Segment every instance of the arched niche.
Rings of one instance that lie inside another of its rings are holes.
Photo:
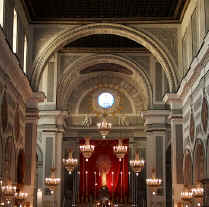
[[[19,151],[17,159],[17,173],[16,171],[17,179],[16,177],[18,187],[20,187],[20,188],[24,185],[24,181],[26,166],[25,155],[23,150],[22,149],[20,150]]]
[[[6,90],[4,90],[0,98],[0,122],[1,132],[3,135],[6,131],[8,126],[8,108],[7,97]]]
[[[15,113],[14,128],[16,130],[14,130],[16,142],[18,143],[20,138],[20,122],[19,109],[19,105],[17,105]]]
[[[193,169],[192,157],[191,152],[188,150],[186,150],[184,156],[184,171],[183,169],[184,175],[184,185],[191,186],[193,182],[192,181],[193,179],[192,175],[193,177],[192,167]]]
[[[65,45],[70,43],[80,38],[89,36],[95,34],[111,34],[116,35],[127,38],[136,42],[148,49],[159,62],[166,73],[169,84],[170,90],[171,92],[177,88],[177,74],[176,76],[177,67],[176,62],[163,43],[149,35],[142,30],[137,30],[130,27],[118,24],[102,23],[98,23],[96,24],[91,24],[83,25],[79,27],[75,27],[72,29],[68,29],[60,33],[48,41],[36,57],[33,66],[32,85],[34,90],[38,90],[39,84],[44,67],[51,56]]]
[[[17,165],[16,160],[16,148],[14,142],[14,137],[12,136],[8,136],[6,140],[5,151],[5,161],[7,165],[7,169],[4,171],[8,171],[9,172],[5,172],[5,175],[10,177],[13,182],[17,181],[16,180],[16,163]]]
[[[101,85],[101,83],[111,85],[117,85],[121,90],[125,85],[127,89],[128,88],[132,88],[134,89],[128,93],[131,95],[135,96],[137,95],[132,93],[135,91],[137,93],[137,89],[141,92],[137,94],[145,101],[147,106],[152,106],[152,97],[153,95],[151,83],[147,75],[142,67],[127,58],[122,57],[118,55],[102,54],[96,54],[92,55],[85,56],[80,58],[67,68],[59,80],[57,88],[57,105],[59,109],[63,109],[69,102],[69,98],[71,94],[73,89],[78,89],[82,85],[85,85],[84,89],[86,90],[86,87],[93,84],[94,88],[97,85]],[[129,70],[133,72],[133,76],[129,76],[122,74],[117,74],[113,72],[107,72],[103,71],[102,73],[93,73],[86,75],[80,75],[80,71],[88,67],[91,67],[102,63],[113,63],[121,67],[127,68]],[[83,90],[83,87],[80,88]],[[129,87],[127,85],[128,83]]]
[[[206,169],[205,164],[205,152],[204,145],[200,139],[197,139],[195,144],[194,151],[194,161],[193,176],[194,184],[198,183],[200,181],[204,178]]]

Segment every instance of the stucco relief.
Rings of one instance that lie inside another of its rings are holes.
[[[175,28],[144,28],[142,29],[146,32],[147,31],[151,33],[166,45],[166,46],[169,50],[169,51],[173,56],[173,57],[178,65],[178,51],[177,34],[177,29]]]
[[[69,67],[69,65],[73,64],[77,59],[79,59],[80,56],[78,55],[62,55],[61,53],[60,58],[60,71],[62,74],[65,70],[65,69]]]
[[[137,84],[136,84],[131,80],[127,81],[120,77],[121,78],[113,76],[115,75],[106,74],[106,75],[102,74],[104,75],[99,75],[88,79],[84,81],[80,85],[76,86],[72,92],[73,93],[68,93],[68,96],[65,103],[62,103],[62,107],[67,107],[68,110],[72,110],[71,113],[78,113],[79,109],[78,109],[82,99],[89,91],[90,90],[96,90],[96,89],[100,90],[106,88],[108,88],[119,92],[125,95],[129,100],[131,104],[132,102],[133,112],[141,111],[145,110],[148,105],[148,100],[146,96],[144,96],[140,89],[140,85],[138,89],[137,87],[136,89]]]

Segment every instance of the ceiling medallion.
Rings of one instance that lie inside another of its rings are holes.
[[[207,133],[208,121],[208,102],[205,95],[205,93],[203,90],[203,98],[202,103],[201,116],[202,126],[205,133]]]

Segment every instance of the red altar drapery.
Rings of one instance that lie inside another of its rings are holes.
[[[118,144],[118,140],[93,140],[89,142],[94,145],[95,145],[95,149],[92,155],[86,163],[84,156],[80,152],[80,196],[88,196],[92,195],[94,197],[98,192],[98,191],[102,186],[101,170],[98,166],[98,161],[104,158],[109,162],[110,166],[106,175],[107,181],[107,187],[110,193],[110,197],[113,195],[120,198],[126,196],[128,192],[128,153],[126,154],[124,159],[120,162],[116,156],[113,151],[113,146]],[[128,138],[122,141],[126,145],[128,145]],[[79,144],[83,144],[86,142],[82,139]]]

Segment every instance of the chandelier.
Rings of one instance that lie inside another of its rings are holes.
[[[122,160],[127,152],[128,148],[128,146],[123,145],[122,140],[123,139],[119,139],[118,141],[118,145],[114,146],[113,149],[113,150],[116,155],[116,156],[119,160],[120,162]]]
[[[181,192],[181,199],[182,201],[188,203],[186,202],[191,202],[192,200],[193,194],[191,190],[187,187],[185,187],[183,192]]]
[[[51,174],[49,178],[45,178],[45,183],[46,187],[50,189],[51,193],[52,195],[56,189],[57,185],[60,184],[61,179],[60,178],[56,178],[55,175],[55,168],[51,168]]]
[[[146,179],[146,183],[152,190],[154,196],[156,194],[156,190],[162,183],[162,179],[157,178],[156,176],[155,169],[152,169],[152,174],[151,178]]]
[[[69,173],[70,175],[74,169],[78,164],[78,160],[73,158],[72,156],[72,152],[70,149],[68,156],[68,158],[67,159],[63,159],[63,163],[65,168]]]
[[[15,199],[18,205],[24,205],[26,198],[27,200],[28,194],[29,193],[25,193],[20,191],[20,192],[15,193]]]
[[[3,185],[1,186],[2,194],[7,203],[10,203],[14,197],[16,192],[16,186],[12,185],[12,183],[10,179],[9,178],[6,185]]]
[[[108,122],[107,121],[105,117],[107,116],[105,114],[102,120],[102,122],[97,123],[97,127],[99,131],[102,136],[102,137],[104,140],[109,133],[112,127],[112,123]]]
[[[200,183],[197,184],[197,185],[192,188],[192,194],[194,198],[198,200],[198,199],[202,199],[203,197],[204,190]]]
[[[135,160],[130,160],[130,165],[135,173],[138,175],[138,172],[139,174],[142,170],[144,166],[145,161],[142,159],[140,161],[139,157],[139,153],[137,151],[135,154]]]
[[[94,145],[90,145],[90,139],[89,138],[85,138],[85,144],[80,146],[80,151],[81,151],[83,155],[86,160],[87,162],[88,160],[91,156],[94,150],[95,146]]]

